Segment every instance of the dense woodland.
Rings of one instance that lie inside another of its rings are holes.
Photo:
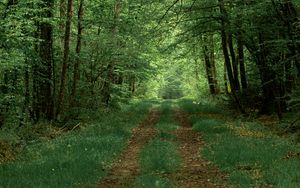
[[[0,3],[1,14],[0,43],[1,69],[0,126],[20,126],[29,122],[37,122],[41,120],[60,120],[73,117],[82,110],[98,108],[115,107],[133,97],[146,97],[177,98],[185,96],[196,96],[204,93],[208,90],[213,95],[225,94],[231,97],[235,106],[243,113],[247,113],[250,109],[258,109],[260,113],[277,113],[281,119],[283,113],[289,110],[288,101],[299,104],[299,95],[297,95],[297,84],[300,73],[300,43],[299,2],[290,0],[278,0],[250,1],[246,0],[222,1],[126,1],[118,0],[114,1],[34,0],[27,1],[5,0]],[[207,86],[203,87],[203,78],[206,78]]]
[[[154,153],[160,169],[164,167],[164,162],[174,162],[161,171],[174,174],[181,160],[177,155],[176,145],[172,143],[172,138],[177,136],[180,143],[188,145],[197,159],[198,148],[204,147],[204,159],[212,161],[225,173],[232,173],[229,179],[236,185],[242,182],[249,187],[299,187],[299,164],[300,154],[296,147],[260,127],[263,123],[279,136],[292,132],[291,140],[300,143],[300,0],[103,0],[0,0],[0,180],[0,187],[20,187],[48,187],[50,182],[53,187],[83,187],[79,182],[95,184],[97,178],[102,177],[113,159],[120,154],[131,134],[130,129],[139,122],[143,125],[157,125],[161,138],[149,143],[141,154],[141,168],[147,170],[147,157]],[[188,125],[194,127],[184,138],[197,138],[196,130],[202,133],[207,147],[201,141],[194,143],[180,138]],[[140,147],[148,141],[155,131],[138,129],[131,138],[146,141]],[[136,180],[137,184],[160,182],[159,177],[154,176],[150,175]],[[15,163],[2,166],[2,162],[17,160],[19,155],[30,162],[22,162],[23,158]],[[134,159],[138,161],[136,156],[124,157],[123,161]],[[183,125],[176,134],[172,132],[179,124]],[[191,155],[188,151],[182,151],[182,157]],[[241,178],[252,173],[250,180]],[[197,161],[191,161],[189,165],[197,165]],[[143,101],[139,107],[135,101]],[[207,167],[198,171],[210,171]],[[101,171],[93,170],[98,165]]]

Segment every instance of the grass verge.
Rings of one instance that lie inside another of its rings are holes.
[[[229,174],[229,182],[235,187],[286,187],[293,188],[300,187],[300,160],[297,156],[297,152],[299,152],[299,147],[293,144],[286,138],[282,138],[272,134],[271,132],[263,128],[263,126],[258,123],[248,122],[241,120],[233,120],[225,122],[218,120],[204,118],[200,116],[193,116],[192,119],[194,129],[199,132],[203,133],[206,144],[206,146],[202,151],[203,156],[214,163],[223,171]]]
[[[85,127],[80,132],[69,132],[64,135],[51,140],[46,140],[37,142],[33,142],[27,146],[25,150],[17,161],[0,165],[0,187],[26,188],[37,187],[60,187],[64,188],[73,187],[87,187],[96,183],[99,179],[105,176],[105,172],[109,167],[115,157],[118,156],[126,144],[131,135],[130,131],[145,115],[151,105],[150,103],[136,104],[125,111],[101,114],[101,118]],[[137,110],[144,113],[134,113]]]

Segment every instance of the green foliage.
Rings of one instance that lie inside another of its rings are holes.
[[[154,140],[153,140],[145,146],[141,152],[140,157],[140,165],[143,172],[144,173],[170,173],[174,172],[180,167],[181,163],[181,158],[178,153],[176,147],[173,143],[167,141],[163,141],[156,139]]]
[[[300,87],[296,89],[295,89],[291,95],[290,96],[290,100],[288,101],[288,105],[291,110],[298,111],[300,108]]]
[[[150,175],[144,175],[137,178],[136,179],[134,184],[134,188],[171,188],[173,187],[171,183],[168,181],[159,177],[160,176]]]
[[[170,140],[168,141],[174,140],[175,137],[174,134],[171,133],[176,130],[177,128],[178,130],[178,125],[175,124],[169,121],[168,120],[167,122],[165,117],[163,121],[162,119],[156,126],[157,130],[159,131],[158,138],[165,140]]]
[[[168,79],[168,80],[165,86],[162,86],[162,88],[160,88],[159,93],[160,98],[167,99],[178,99],[182,97],[183,97],[183,92],[181,86],[181,84],[179,80]]]

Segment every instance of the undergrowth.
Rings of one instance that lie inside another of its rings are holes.
[[[115,111],[112,113],[103,113],[94,121],[82,127],[80,131],[71,131],[53,139],[38,140],[37,142],[30,142],[20,156],[16,161],[0,165],[0,187],[24,188],[39,187],[60,187],[64,188],[71,187],[85,187],[90,186],[97,182],[101,178],[105,176],[106,171],[115,157],[118,156],[124,147],[131,134],[130,131],[145,115],[151,105],[150,103],[135,104],[124,111]],[[137,110],[145,113],[135,113]]]

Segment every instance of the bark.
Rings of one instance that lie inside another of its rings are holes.
[[[259,52],[261,52],[257,54],[257,58],[256,62],[259,69],[262,84],[263,96],[263,103],[261,111],[262,114],[268,114],[273,112],[276,108],[275,104],[276,102],[276,95],[275,93],[277,88],[275,83],[276,75],[274,71],[270,68],[267,62],[266,55],[267,54],[265,45],[264,44],[264,40],[262,34],[259,34]]]
[[[214,95],[215,93],[216,95],[215,83],[212,70],[213,70],[210,56],[207,37],[205,36],[203,36],[203,41],[202,39],[203,45],[203,52],[205,64],[206,71],[208,84],[209,85],[210,93]]]
[[[214,48],[215,50],[214,41],[214,36],[212,33],[209,37],[210,47],[210,59],[212,70],[211,69],[214,82],[215,92],[217,95],[220,91],[218,83],[217,75],[216,64],[215,57],[215,53]]]
[[[53,68],[54,64],[53,59],[53,29],[51,24],[47,22],[43,22],[38,24],[38,30],[35,35],[38,39],[39,37],[41,41],[38,46],[35,46],[35,50],[38,51],[40,58],[41,62],[38,64],[34,64],[33,69],[33,117],[35,121],[38,121],[41,117],[50,120],[54,119],[54,114],[53,83],[54,78],[53,75]],[[46,7],[45,17],[49,18],[53,18],[53,12],[54,1],[44,1]]]
[[[220,11],[222,15],[221,24],[221,33],[222,47],[225,63],[230,86],[232,89],[232,95],[239,109],[242,113],[246,113],[245,112],[238,97],[234,88],[235,88],[235,85],[233,72],[231,64],[230,57],[227,47],[228,46],[227,41],[228,41],[227,38],[226,27],[227,13],[225,9],[223,0],[217,0],[219,1],[219,5]]]
[[[66,17],[66,0],[60,0],[60,6],[59,10],[61,22],[60,20],[60,29],[63,31],[65,28],[65,21],[64,21]]]
[[[83,7],[84,0],[77,0],[79,1],[78,16],[77,35],[76,54],[76,61],[74,65],[73,79],[73,83],[71,97],[71,106],[74,106],[76,102],[75,103],[76,98],[76,94],[78,82],[80,79],[80,64],[81,64],[80,60],[81,46],[82,36],[83,26],[82,24],[83,20],[83,16],[84,12]]]
[[[60,115],[64,113],[64,101],[67,78],[68,64],[69,60],[70,44],[70,38],[71,24],[72,14],[73,0],[68,0],[67,11],[67,18],[65,26],[65,30],[64,47],[63,61],[61,77],[61,81],[59,94],[57,108],[56,114],[56,118],[59,118]]]
[[[221,33],[222,43],[222,47],[224,59],[227,73],[229,82],[230,84],[231,89],[234,90],[235,86],[234,81],[234,77],[233,75],[231,63],[228,50],[227,49],[227,42],[226,37],[227,39],[225,29],[222,29]]]
[[[52,26],[49,24],[42,24],[41,27],[41,39],[44,41],[41,43],[40,52],[42,60],[46,66],[47,68],[46,75],[47,75],[45,79],[43,79],[41,84],[40,85],[40,92],[41,102],[40,100],[41,112],[46,115],[47,119],[50,120],[53,118],[53,90],[52,86],[53,74],[53,51],[52,44],[53,46],[52,31]]]
[[[232,33],[229,32],[228,35],[228,45],[231,58],[232,70],[233,68],[234,87],[232,89],[236,90],[234,91],[239,91],[240,89],[239,77],[238,64],[237,64],[235,52],[233,44],[233,40]]]
[[[241,31],[238,32],[237,40],[238,56],[238,62],[240,66],[240,74],[242,89],[245,90],[248,88],[246,74],[245,66],[244,53],[244,48],[243,44],[242,35]]]
[[[136,90],[136,80],[134,76],[131,82],[131,93],[134,94]]]
[[[24,76],[24,101],[22,109],[23,116],[21,116],[20,121],[20,126],[24,125],[24,124],[26,121],[26,117],[29,111],[29,115],[31,111],[29,104],[30,104],[30,80],[29,67],[25,67]]]
[[[225,90],[226,94],[229,94],[228,86],[227,71],[226,64],[224,61],[224,71],[223,75],[224,81]]]

